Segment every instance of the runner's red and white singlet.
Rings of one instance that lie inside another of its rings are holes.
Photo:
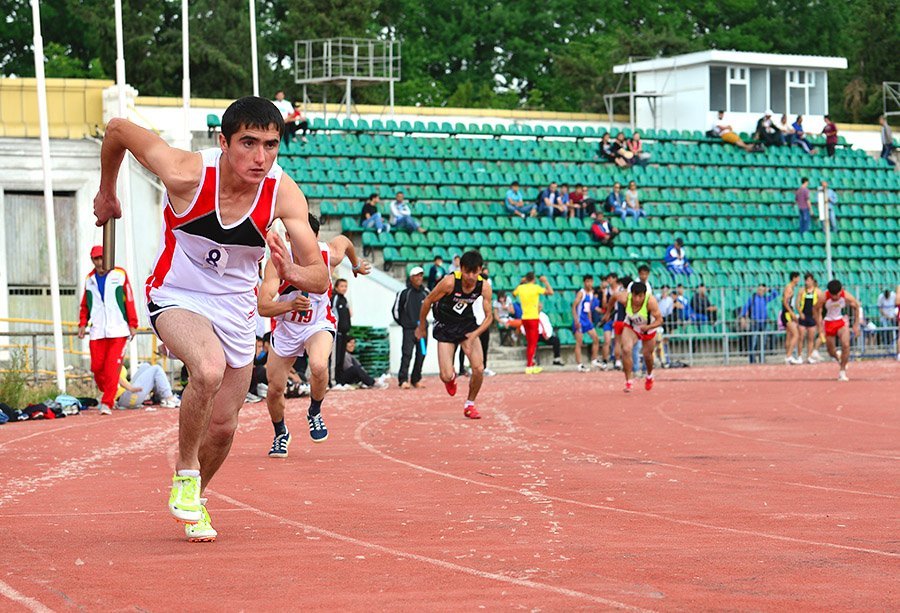
[[[836,296],[832,296],[830,292],[826,291],[824,307],[826,312],[824,318],[825,321],[832,321],[843,320],[843,310],[846,306],[845,292],[843,290]]]
[[[273,317],[273,325],[289,324],[290,326],[297,325],[313,325],[328,321],[333,327],[337,324],[333,314],[331,303],[333,288],[330,278],[327,292],[321,294],[309,293],[308,297],[311,303],[310,310],[303,312],[293,311]],[[287,282],[282,282],[278,290],[277,302],[292,302],[302,292]],[[327,243],[318,242],[319,249],[329,274],[331,270],[330,259],[330,249]]]
[[[151,273],[146,282],[147,301],[152,301],[154,290],[171,289],[213,295],[243,294],[256,291],[259,279],[258,266],[265,254],[266,247],[265,236],[274,219],[276,197],[282,174],[281,168],[276,162],[260,184],[256,198],[243,218],[227,226],[222,224],[218,197],[221,148],[202,150],[203,170],[196,194],[188,209],[179,215],[173,209],[167,192],[165,196],[164,227],[159,253]]]

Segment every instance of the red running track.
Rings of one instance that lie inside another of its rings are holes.
[[[121,412],[105,419],[93,413],[54,422],[5,425],[0,430],[0,610],[401,610],[490,608],[696,610],[900,610],[900,440],[895,363],[852,364],[850,383],[837,383],[835,365],[660,371],[655,389],[623,394],[620,373],[564,373],[488,378],[480,400],[481,422],[463,420],[461,398],[449,399],[436,379],[424,390],[360,391],[329,395],[324,405],[331,439],[315,446],[304,435],[303,401],[292,401],[288,418],[296,436],[288,460],[266,458],[272,434],[263,404],[246,407],[231,456],[211,486],[209,507],[220,538],[213,544],[189,544],[165,508],[175,439],[176,411]]]

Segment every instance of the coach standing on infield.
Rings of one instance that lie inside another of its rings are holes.
[[[424,386],[420,383],[422,376],[422,367],[425,356],[422,351],[421,343],[415,338],[415,331],[418,326],[421,307],[428,292],[424,284],[424,271],[422,267],[416,266],[410,270],[406,288],[397,294],[392,311],[393,318],[401,327],[403,331],[402,346],[402,354],[398,378],[398,383],[402,389],[417,388]],[[408,380],[410,362],[414,356],[411,378]]]

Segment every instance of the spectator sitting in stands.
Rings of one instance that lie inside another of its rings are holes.
[[[623,222],[625,221],[627,216],[633,216],[636,221],[641,217],[646,217],[646,211],[641,206],[637,186],[635,181],[630,181],[625,196],[625,207],[620,214]]]
[[[624,161],[624,164],[619,165],[623,167],[634,164],[635,160],[634,154],[629,150],[627,141],[624,132],[619,132],[611,146],[612,151],[616,156]]]
[[[618,181],[614,183],[612,190],[606,199],[605,211],[610,214],[615,214],[622,215],[624,220],[626,203],[625,202],[625,197],[621,190],[621,185]]]
[[[642,166],[646,166],[649,162],[650,154],[644,150],[640,132],[636,131],[627,143],[627,149],[633,154],[632,163]]]
[[[838,143],[838,129],[836,125],[832,120],[828,114],[824,116],[825,125],[822,131],[826,138],[826,148],[828,157],[833,157],[835,154],[836,147]]]
[[[816,151],[805,137],[805,133],[802,125],[803,119],[803,115],[801,114],[797,116],[795,121],[792,125],[793,132],[792,143],[799,146],[808,154],[815,154]]]
[[[755,139],[767,146],[782,146],[786,144],[785,135],[775,123],[773,117],[773,111],[767,110],[764,115],[758,120],[755,133]]]
[[[777,126],[784,136],[785,140],[787,144],[792,144],[794,131],[788,119],[786,114],[783,114]]]
[[[416,231],[424,234],[428,231],[419,224],[412,216],[410,207],[405,201],[405,196],[403,192],[397,192],[396,198],[391,204],[391,224],[395,227],[410,232]]]
[[[299,131],[302,143],[308,143],[306,135],[309,129],[308,119],[303,115],[302,108],[302,102],[296,101],[292,110],[285,118],[285,142],[290,142],[293,136]]]
[[[566,206],[559,203],[560,195],[558,191],[556,182],[551,182],[548,187],[540,193],[537,209],[538,214],[552,218],[554,215],[565,214],[566,210]]]
[[[615,145],[610,139],[609,133],[604,133],[600,141],[598,153],[601,158],[614,163],[620,167],[625,167],[629,165],[625,158],[617,155]]]
[[[452,262],[449,268],[449,274],[455,273],[457,271],[461,270],[460,263],[461,256],[458,254],[453,254]]]
[[[499,291],[496,296],[493,306],[496,324],[500,332],[501,344],[508,345],[513,345],[516,338],[510,334],[522,327],[521,319],[514,319],[515,310],[511,301],[505,291]]]
[[[591,235],[594,240],[600,244],[606,246],[611,246],[619,231],[611,225],[610,221],[606,219],[602,212],[597,212],[594,217],[594,221],[591,227]]]
[[[693,319],[693,311],[690,303],[685,295],[685,290],[682,284],[677,284],[675,291],[675,295],[673,296],[674,302],[673,306],[680,311],[680,317],[682,321],[689,321]]]
[[[584,198],[585,200],[584,186],[579,182],[569,196],[568,207],[568,217],[583,219],[585,216],[585,208]]]
[[[375,229],[377,234],[390,231],[391,225],[385,223],[378,208],[381,199],[377,193],[371,193],[363,206],[360,220],[361,224],[364,229]]]
[[[588,217],[590,218],[594,218],[597,212],[601,212],[602,208],[600,202],[589,196],[589,191],[587,186],[582,186],[581,189],[582,194],[583,212],[582,218]]]
[[[878,122],[881,127],[880,131],[882,146],[880,158],[895,166],[892,156],[894,148],[892,132],[891,128],[887,121],[885,115],[880,115],[878,121]]]
[[[534,203],[525,204],[523,197],[520,191],[518,182],[514,181],[511,185],[510,189],[506,192],[505,201],[505,205],[506,211],[521,218],[528,216],[536,216],[537,212]]]
[[[434,287],[447,273],[443,266],[443,260],[441,255],[436,255],[432,265],[429,270],[426,286],[430,292]]]
[[[665,327],[671,327],[673,322],[674,298],[668,285],[663,285],[658,300],[658,304],[660,311],[661,317],[663,317]]]
[[[388,386],[386,382],[387,375],[382,375],[378,379],[374,379],[364,368],[354,354],[356,346],[356,340],[351,337],[347,337],[343,368],[337,383],[344,385],[351,385],[360,384],[366,387],[386,388]]]
[[[570,216],[570,212],[569,207],[571,199],[571,195],[569,192],[569,188],[568,184],[564,183],[560,185],[558,203],[564,209],[560,209],[554,214],[564,217]]]
[[[285,92],[282,90],[278,90],[272,103],[273,103],[282,115],[283,119],[287,120],[289,116],[293,113],[293,107],[289,101],[285,99]]]
[[[693,313],[693,320],[699,322],[704,322],[715,323],[717,320],[717,307],[712,305],[706,292],[706,288],[704,284],[700,284],[691,299],[690,306]]]
[[[683,274],[687,276],[692,275],[694,271],[690,265],[683,246],[683,239],[677,237],[675,242],[667,248],[664,259],[667,269],[671,274],[676,275]]]
[[[760,149],[743,142],[738,134],[733,130],[732,126],[726,123],[724,119],[724,111],[719,110],[717,114],[717,118],[708,134],[714,137],[720,138],[723,142],[737,146],[747,152],[754,152]]]

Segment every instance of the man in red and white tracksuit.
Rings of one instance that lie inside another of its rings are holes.
[[[132,290],[125,270],[117,267],[108,271],[103,268],[103,246],[94,246],[90,253],[94,267],[85,280],[85,288],[80,307],[78,337],[83,338],[90,321],[90,341],[91,369],[102,396],[99,407],[101,414],[111,414],[110,408],[114,402],[118,386],[125,347],[128,340],[134,336],[138,323]]]

